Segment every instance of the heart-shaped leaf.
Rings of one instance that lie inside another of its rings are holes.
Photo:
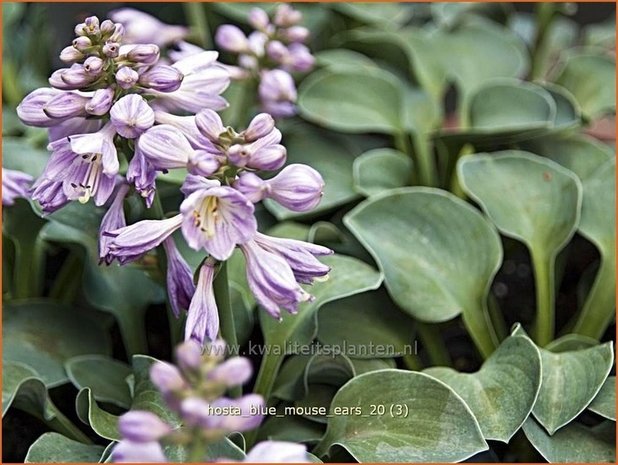
[[[506,151],[501,153],[471,155],[460,159],[457,168],[458,177],[464,190],[479,204],[502,233],[525,243],[530,251],[535,273],[537,302],[536,342],[542,346],[553,340],[554,329],[555,257],[573,235],[578,225],[581,205],[581,183],[575,174],[550,160],[522,151]]]
[[[411,178],[412,166],[412,160],[404,154],[398,151],[391,149],[385,148],[383,149],[375,149],[364,153],[354,160],[353,170],[354,174],[354,187],[360,193],[366,196],[370,196],[392,188],[402,187],[408,184]]]
[[[584,51],[580,53],[568,54],[556,79],[556,82],[570,91],[579,103],[585,116],[592,119],[607,113],[615,112],[616,101],[614,84],[616,77],[616,65],[615,60],[607,55],[600,55]]]
[[[103,446],[92,444],[85,444],[68,438],[60,434],[52,432],[48,432],[40,436],[29,448],[25,459],[25,463],[99,463],[105,448]]]
[[[80,390],[87,387],[91,389],[95,399],[99,401],[112,403],[124,408],[129,408],[131,404],[131,394],[125,379],[132,373],[131,367],[119,361],[108,357],[97,355],[84,355],[69,359],[65,365],[67,373],[73,384]]]
[[[485,307],[488,288],[501,262],[502,252],[499,236],[491,224],[474,208],[449,193],[436,189],[412,187],[393,190],[372,197],[366,200],[345,216],[344,222],[357,239],[366,247],[384,272],[386,286],[392,298],[402,309],[418,319],[428,322],[441,322],[450,320],[463,312],[465,321],[482,353],[487,357],[497,345],[497,339],[489,323]]]
[[[314,73],[304,81],[299,90],[298,104],[302,116],[312,122],[343,132],[377,132],[389,134],[401,132],[401,94],[397,80],[385,71],[374,70],[361,74],[351,71],[338,71],[323,70]]]
[[[578,423],[572,423],[550,436],[531,416],[523,426],[524,433],[530,442],[548,462],[553,463],[567,462],[572,463],[582,462],[587,463],[615,462],[616,449],[615,442],[615,423],[606,421],[594,427],[588,427]]]
[[[601,389],[588,407],[588,409],[608,419],[615,421],[616,419],[616,376],[610,376],[605,381]]]
[[[332,445],[341,445],[360,462],[388,461],[395,462],[444,462],[461,461],[488,448],[475,417],[462,399],[448,386],[426,374],[397,370],[381,370],[356,377],[339,390],[332,402],[326,435],[313,453],[320,456],[326,453]],[[345,408],[353,410],[343,414]]]
[[[86,312],[48,301],[28,301],[17,303],[6,303],[3,310],[3,360],[23,363],[34,369],[49,388],[69,381],[64,369],[64,362],[74,356],[85,354],[111,354],[111,347],[109,337]]]
[[[412,344],[414,333],[414,321],[396,307],[385,292],[379,291],[358,294],[323,306],[318,313],[318,340],[322,343],[340,350],[351,357],[360,358],[391,358],[407,353],[412,353]]]
[[[613,351],[611,342],[581,350],[556,353],[541,349],[543,372],[541,389],[533,411],[534,416],[545,428],[552,435],[582,412],[598,394],[610,371],[613,363]]]
[[[429,368],[423,372],[446,383],[462,397],[477,418],[485,439],[497,440],[507,443],[522,425],[532,410],[541,385],[541,359],[539,351],[529,338],[521,336],[512,336],[507,338],[485,363],[479,371],[471,374],[458,372],[450,368],[442,367]]]
[[[351,358],[351,361],[354,367],[356,375],[358,375],[374,371],[396,367],[396,361],[393,359],[363,359]]]

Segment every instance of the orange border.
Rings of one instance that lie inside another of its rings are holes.
[[[397,3],[391,0],[351,0],[288,0],[288,3]],[[448,0],[452,3],[564,3],[558,0],[541,1],[537,0],[511,0],[507,2],[499,0]],[[106,0],[94,0],[87,2],[80,0],[47,0],[35,2],[30,2],[26,0],[16,0],[11,2],[0,0],[0,4],[11,3],[114,3]],[[133,0],[129,3],[218,3],[216,0],[207,0],[203,1],[195,0]],[[612,3],[617,5],[618,1],[604,0],[579,0],[574,3]],[[226,0],[220,3],[257,3],[261,0]],[[2,426],[0,426],[0,465],[2,461]],[[415,0],[414,3],[438,3],[438,0]],[[618,337],[618,326],[617,324],[614,345],[614,355],[616,351]],[[0,56],[0,84],[2,79],[3,56]],[[3,207],[0,202],[0,230],[3,226],[2,213]],[[616,32],[618,36],[618,8],[615,12]],[[3,23],[3,8],[0,8],[0,30]],[[615,297],[617,310],[616,317],[618,321],[618,292]],[[0,333],[0,357],[3,350],[2,337]],[[3,251],[3,241],[0,237],[0,258]],[[3,45],[3,35],[0,35],[0,49],[4,50]],[[389,464],[389,462],[375,462],[376,465]],[[615,122],[615,129],[618,133],[618,118]],[[618,94],[618,79],[615,83],[615,89]],[[2,99],[2,86],[0,86],[0,102]],[[0,163],[2,160],[2,147],[0,147]],[[0,284],[2,281],[2,268],[0,268]],[[0,110],[0,127],[2,124],[2,114]],[[615,207],[618,217],[618,200]],[[481,465],[495,465],[492,463],[481,463]],[[2,302],[0,302],[0,316],[2,312]],[[2,376],[0,376],[0,389],[2,386]],[[2,364],[0,360],[0,373],[2,373]],[[618,248],[615,253],[618,262]],[[618,449],[618,435],[615,439]],[[0,198],[2,193],[2,188],[0,184]],[[77,463],[87,465],[86,461]],[[618,410],[618,398],[615,404]],[[618,183],[618,173],[615,179]],[[3,324],[0,320],[0,330]],[[280,2],[267,2],[271,4]]]

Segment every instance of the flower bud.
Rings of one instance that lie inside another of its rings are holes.
[[[71,64],[80,60],[84,58],[84,54],[72,46],[66,46],[61,52],[59,57],[61,61]]]
[[[252,367],[250,361],[244,357],[236,356],[225,361],[212,370],[208,375],[209,380],[221,383],[228,387],[245,384],[251,377],[252,373]]]
[[[111,122],[118,134],[125,138],[132,139],[139,137],[145,131],[154,125],[155,118],[153,110],[141,96],[136,94],[130,94],[119,99],[113,106],[110,111],[110,116]]]
[[[293,26],[283,30],[280,33],[283,39],[284,39],[288,42],[294,43],[295,42],[305,42],[308,38],[311,32],[306,27],[300,26]]]
[[[282,167],[286,160],[287,156],[287,152],[285,147],[279,144],[275,144],[264,147],[252,154],[246,164],[247,167],[259,170],[276,170]]]
[[[308,48],[304,45],[299,43],[294,43],[288,46],[289,53],[288,60],[288,65],[292,71],[301,72],[308,72],[315,66],[315,59]]]
[[[221,118],[214,110],[206,109],[200,112],[196,115],[195,122],[199,131],[213,143],[218,143],[220,134],[226,131],[225,130]]]
[[[232,406],[240,408],[241,415],[228,415],[217,417],[218,421],[217,427],[229,431],[237,431],[242,432],[254,429],[260,424],[263,418],[261,414],[255,415],[250,412],[258,409],[260,412],[263,408],[265,403],[263,397],[257,394],[249,394],[236,399],[231,399],[221,398],[213,403],[213,407],[217,407]]]
[[[202,347],[194,339],[190,339],[177,346],[175,353],[178,364],[182,369],[189,370],[197,370],[200,366],[202,362]]]
[[[125,28],[123,24],[116,22],[118,23],[114,23],[115,29],[113,33],[109,38],[108,41],[110,42],[114,42],[121,43],[125,32]]]
[[[253,142],[269,134],[273,130],[275,126],[275,122],[271,115],[265,113],[261,113],[254,117],[251,121],[249,125],[243,134],[246,142]]]
[[[262,73],[258,91],[261,99],[265,100],[282,101],[289,101],[294,102],[297,97],[297,91],[292,76],[285,71],[278,69],[274,69]]]
[[[223,25],[218,28],[215,36],[215,40],[218,45],[225,50],[230,52],[239,53],[247,52],[249,49],[249,43],[247,38],[243,32],[237,27],[233,25]]]
[[[119,417],[118,422],[118,429],[122,437],[131,441],[141,443],[155,441],[171,432],[171,427],[155,414],[151,412],[145,411],[134,410],[126,413]]]
[[[83,52],[88,50],[88,49],[93,46],[91,41],[88,37],[84,36],[80,36],[73,40],[72,44],[74,48],[75,48],[79,51]]]
[[[249,200],[253,203],[258,203],[266,197],[266,192],[268,188],[268,184],[253,172],[244,172],[239,175],[238,179],[234,182],[233,187],[238,190]]]
[[[93,76],[99,76],[103,69],[103,60],[100,58],[95,56],[91,56],[84,61],[83,66],[86,73]]]
[[[266,181],[270,188],[266,196],[273,199],[285,207],[296,212],[304,212],[309,211],[316,207],[320,201],[323,194],[324,182],[321,176],[315,169],[303,164],[292,164],[287,166],[276,176],[271,179]]]
[[[249,13],[248,20],[251,26],[257,30],[261,30],[266,29],[270,22],[268,15],[263,9],[259,8],[252,8]]]
[[[113,21],[107,19],[102,22],[100,26],[100,30],[102,37],[104,40],[110,37],[115,31],[116,27]]]
[[[111,452],[111,461],[115,463],[160,463],[169,462],[159,442],[155,441],[144,443],[138,443],[126,440],[122,440],[115,445]]]
[[[139,78],[139,74],[134,70],[130,67],[124,66],[119,69],[116,73],[115,76],[116,81],[120,87],[124,89],[128,89],[135,85]]]
[[[268,43],[266,51],[269,58],[278,63],[282,63],[285,62],[287,57],[289,53],[285,45],[279,41],[272,41]]]
[[[288,27],[293,26],[297,24],[302,21],[302,13],[291,6],[287,4],[282,4],[277,7],[275,14],[274,22],[277,26],[284,27]]]
[[[138,63],[142,65],[152,65],[158,61],[160,53],[159,47],[153,44],[141,44],[133,47],[127,54],[127,59],[135,63]]]
[[[43,110],[49,117],[65,119],[71,117],[83,115],[85,111],[85,105],[89,100],[89,98],[72,92],[63,92],[50,99],[43,108]]]
[[[107,113],[110,109],[113,103],[114,93],[114,89],[110,87],[103,89],[99,89],[94,92],[94,94],[88,103],[86,103],[85,108],[86,112],[92,115],[101,116]]]
[[[86,25],[85,23],[80,23],[76,25],[74,29],[75,35],[80,36],[84,36],[87,34]]]
[[[16,111],[19,118],[23,123],[29,126],[40,127],[49,127],[58,124],[58,121],[51,118],[43,111],[44,106],[53,98],[62,92],[51,88],[40,88],[35,90],[26,96],[17,107]]]
[[[150,378],[153,384],[164,394],[170,393],[184,389],[186,385],[185,381],[180,372],[174,365],[166,362],[155,362],[150,368]]]
[[[192,157],[195,157],[194,150],[187,139],[176,127],[166,124],[161,124],[153,127],[144,133],[139,139],[137,144],[139,149],[153,168],[160,171],[169,169],[182,168],[186,167]]]
[[[211,414],[210,404],[204,399],[197,397],[188,397],[182,401],[180,408],[181,410],[181,415],[184,423],[190,426],[197,426],[205,428],[211,428],[215,427],[218,419],[217,417]]]
[[[87,86],[93,82],[96,78],[96,77],[89,75],[81,64],[76,63],[69,68],[64,70],[60,75],[60,79],[64,82],[66,86],[64,88],[68,90],[73,90],[82,88]]]
[[[188,169],[190,173],[207,177],[213,175],[220,167],[220,163],[216,155],[205,150],[197,150],[189,157]]]
[[[117,42],[107,41],[104,46],[102,50],[105,56],[106,56],[110,58],[114,58],[118,56],[120,47],[120,44]]]
[[[86,18],[84,22],[86,27],[87,33],[93,35],[99,33],[100,29],[99,27],[100,25],[98,17],[94,16],[89,16],[91,17]]]
[[[139,84],[145,87],[162,92],[172,92],[178,89],[180,86],[184,77],[182,73],[172,66],[162,65],[155,67],[141,75],[139,79]]]

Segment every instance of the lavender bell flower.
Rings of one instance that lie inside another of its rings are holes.
[[[280,169],[284,164],[287,157],[287,152],[284,146],[278,143],[281,141],[281,132],[277,129],[273,129],[270,133],[250,144],[235,144],[230,147],[227,154],[230,161],[237,167],[245,167],[257,170],[265,170],[270,171]]]
[[[176,230],[181,226],[183,219],[182,215],[177,215],[171,218],[163,220],[144,220],[116,230],[104,233],[114,239],[109,242],[109,255],[119,260],[121,263],[136,260],[146,253],[159,245]]]
[[[252,240],[240,246],[246,261],[246,267],[248,283],[251,290],[257,301],[275,318],[281,318],[280,306],[292,313],[297,313],[299,303],[311,300],[311,295],[304,291],[297,282],[293,272],[286,260],[277,254],[269,251],[260,246],[257,242]]]
[[[247,454],[243,461],[249,463],[310,463],[307,457],[306,445],[298,444],[290,442],[278,441],[264,441],[255,445]]]
[[[252,366],[249,360],[244,357],[237,356],[228,359],[213,369],[208,375],[209,380],[221,383],[228,387],[245,384],[251,377],[252,373]]]
[[[119,99],[113,106],[110,111],[111,123],[119,134],[124,137],[130,139],[134,139],[138,137],[148,129],[154,125],[155,119],[154,112],[142,96],[135,94],[130,94]]]
[[[296,111],[295,105],[297,94],[296,88],[293,79],[290,74],[285,71],[277,69],[262,72],[258,91],[264,111],[271,114],[276,117],[286,117],[294,115]]]
[[[59,123],[57,119],[52,118],[45,113],[44,108],[47,103],[62,92],[56,89],[50,88],[40,88],[35,90],[26,96],[17,107],[16,111],[19,118],[23,123],[29,126],[40,127],[49,127]]]
[[[178,116],[162,111],[155,111],[155,121],[160,124],[165,124],[170,125],[178,129],[186,138],[194,149],[203,149],[215,154],[218,149],[214,146],[212,142],[202,135],[196,124],[196,116]]]
[[[144,443],[134,442],[126,440],[121,440],[114,448],[111,455],[112,461],[118,463],[163,463],[168,461],[160,444],[156,441],[148,442]]]
[[[204,249],[217,260],[227,260],[231,255],[236,245],[244,243],[250,240],[257,230],[257,223],[254,214],[254,205],[235,189],[225,186],[217,186],[197,189],[187,196],[180,206],[180,210],[183,217],[182,226],[182,232],[189,246],[196,250]]]
[[[126,226],[126,221],[123,208],[124,200],[129,190],[129,184],[122,184],[119,188],[110,207],[105,214],[101,222],[99,236],[99,253],[100,263],[112,264],[113,256],[110,255],[109,243],[111,239],[109,236],[104,233],[107,231],[112,231]]]
[[[48,138],[50,143],[76,134],[95,133],[101,129],[103,125],[101,120],[82,117],[74,117],[60,122],[56,125],[49,128],[48,131]],[[85,109],[88,109],[88,103]]]
[[[34,177],[20,171],[8,169],[2,167],[2,205],[7,206],[12,206],[18,197],[27,198],[29,189]]]
[[[176,366],[166,362],[157,362],[151,365],[149,372],[150,378],[152,382],[163,395],[170,394],[186,388],[187,384],[181,373]]]
[[[163,243],[167,258],[167,290],[170,304],[172,308],[174,315],[178,318],[182,309],[187,310],[190,304],[196,288],[193,279],[193,275],[191,269],[178,250],[172,237],[168,237]]]
[[[109,88],[101,89],[96,90],[89,101],[85,105],[85,111],[91,115],[100,116],[104,115],[109,111],[112,106],[114,98],[114,88],[110,87]]]
[[[109,17],[115,22],[122,23],[124,27],[124,38],[129,43],[152,43],[161,46],[168,45],[183,39],[189,34],[188,28],[180,26],[166,24],[160,21],[156,18],[144,12],[130,8],[120,8],[109,13]]]
[[[145,87],[161,92],[172,92],[176,90],[180,87],[184,77],[182,73],[171,66],[161,65],[153,68],[140,75],[139,80],[139,84]]]
[[[139,139],[137,145],[145,158],[151,164],[154,169],[161,171],[171,169],[186,167],[192,159],[196,157],[195,151],[188,141],[178,129],[173,126],[162,124],[153,127],[142,135]]]
[[[247,38],[245,35],[237,26],[227,24],[219,27],[216,32],[215,37],[215,42],[222,48],[227,51],[235,53],[243,53],[249,51],[249,43]]]
[[[189,307],[185,329],[185,340],[192,339],[202,345],[207,341],[215,341],[219,328],[219,317],[213,289],[214,273],[214,265],[207,260],[202,266],[199,272],[199,276],[197,286]]]
[[[134,410],[126,413],[119,417],[118,424],[118,429],[123,438],[132,442],[145,443],[155,441],[171,432],[171,427],[152,412]]]
[[[312,284],[314,280],[325,280],[331,268],[321,262],[314,257],[330,255],[334,253],[331,249],[315,244],[291,239],[271,237],[258,232],[253,240],[262,248],[280,256],[287,262],[291,269],[297,282],[308,284]]]
[[[157,172],[147,160],[138,145],[136,148],[133,157],[130,162],[126,174],[126,178],[129,183],[133,184],[137,192],[145,199],[147,207],[150,208],[154,199],[156,187],[156,180]]]
[[[324,182],[321,176],[315,169],[303,164],[294,164],[286,166],[277,176],[267,180],[263,180],[253,173],[247,172],[241,174],[233,185],[253,202],[258,202],[265,198],[271,198],[292,211],[301,212],[309,211],[316,207],[320,201],[323,194]]]
[[[83,116],[86,115],[85,106],[90,100],[90,96],[83,95],[76,92],[63,92],[51,98],[43,107],[45,114],[54,119],[65,119],[77,116]]]
[[[139,79],[139,75],[136,71],[131,68],[127,66],[123,66],[117,71],[115,75],[115,79],[117,83],[121,88],[125,89],[129,89],[135,85]]]
[[[32,199],[38,201],[44,213],[51,213],[61,208],[70,202],[63,189],[63,183],[46,178],[42,176],[34,183],[31,197]]]
[[[242,134],[247,142],[254,142],[270,134],[275,128],[275,122],[271,115],[265,113],[261,113],[254,117],[247,128]]]

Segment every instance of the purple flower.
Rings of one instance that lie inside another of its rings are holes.
[[[281,34],[285,40],[289,43],[296,43],[305,42],[309,38],[310,32],[306,27],[300,26],[293,26],[288,28],[281,31]]]
[[[116,445],[112,451],[111,456],[113,462],[122,463],[157,463],[168,462],[168,460],[164,453],[160,444],[155,441],[144,443],[134,442],[127,440],[122,440]]]
[[[114,89],[111,87],[103,89],[99,89],[95,91],[91,99],[86,103],[85,108],[86,112],[92,115],[102,116],[108,112],[112,106],[114,98]]]
[[[160,92],[148,88],[147,93],[157,97],[153,103],[157,108],[173,112],[179,111],[196,113],[205,108],[216,110],[222,110],[228,106],[227,101],[219,95],[229,86],[230,77],[226,69],[216,63],[217,52],[204,52],[189,56],[171,65],[185,76],[178,90],[171,92]]]
[[[195,123],[198,129],[204,137],[205,137],[212,143],[218,143],[220,135],[226,130],[220,117],[214,110],[206,109],[199,112],[195,117]]]
[[[252,8],[249,13],[248,20],[252,27],[258,30],[265,30],[268,26],[270,24],[270,20],[267,13],[263,9],[259,8]]]
[[[159,65],[142,74],[139,78],[139,84],[145,87],[161,92],[171,92],[177,90],[180,86],[184,77],[182,73],[171,66]]]
[[[119,431],[123,438],[132,442],[143,443],[147,443],[158,440],[171,432],[171,427],[152,412],[144,411],[134,410],[126,413],[119,417],[118,424]]]
[[[280,4],[277,8],[275,13],[274,22],[277,26],[284,27],[290,27],[295,25],[302,21],[302,13],[294,8],[288,4]]]
[[[236,245],[244,243],[250,240],[257,230],[257,223],[254,214],[254,205],[235,189],[225,186],[198,189],[192,192],[181,204],[180,210],[183,217],[182,226],[182,232],[189,246],[196,250],[204,249],[217,260],[227,260],[231,255]]]
[[[119,134],[124,137],[130,139],[134,139],[138,137],[145,131],[154,125],[155,118],[153,110],[144,99],[144,98],[136,94],[131,94],[120,98],[113,106],[110,111],[111,123]]]
[[[247,37],[237,26],[227,24],[229,25],[223,25],[218,28],[215,35],[215,40],[218,45],[226,51],[237,53],[243,53],[249,51],[249,43]]]
[[[79,117],[74,117],[60,122],[55,126],[48,128],[48,137],[50,143],[67,137],[76,134],[94,133],[101,129],[102,125],[102,121],[98,119],[94,119]]]
[[[160,50],[158,46],[154,44],[135,44],[131,45],[124,45],[120,47],[120,55],[126,55],[126,59],[140,66],[147,66],[154,65],[159,60],[160,54]]]
[[[296,281],[307,284],[311,284],[314,279],[325,278],[330,271],[330,267],[320,262],[314,257],[334,254],[332,250],[322,246],[306,242],[291,239],[271,237],[258,232],[255,237],[255,242],[262,248],[280,256],[285,260],[292,270]]]
[[[61,52],[59,56],[60,60],[68,64],[72,64],[73,63],[81,60],[84,58],[84,54],[71,45],[64,48]]]
[[[123,208],[124,200],[129,189],[129,184],[123,184],[119,187],[113,202],[105,214],[101,222],[99,236],[99,251],[100,263],[112,264],[113,256],[110,255],[109,243],[111,239],[108,235],[104,234],[108,231],[112,231],[126,226],[126,221]]]
[[[52,86],[62,90],[76,90],[87,86],[94,82],[98,77],[92,75],[87,72],[82,64],[75,63],[69,68],[60,69],[51,74],[49,82]]]
[[[129,43],[152,43],[160,46],[164,46],[173,43],[182,39],[188,35],[189,31],[186,27],[165,24],[154,17],[144,12],[130,8],[120,8],[109,13],[109,17],[114,21],[123,24],[125,41]]]
[[[219,317],[213,289],[214,271],[214,265],[206,261],[200,269],[197,287],[189,306],[185,328],[185,340],[192,339],[204,346],[205,341],[215,341],[219,328]]]
[[[314,68],[315,63],[315,59],[308,48],[304,45],[299,43],[293,43],[288,46],[288,54],[286,63],[286,67],[291,71],[296,72],[307,72]]]
[[[26,96],[17,107],[16,111],[19,118],[23,123],[29,126],[42,127],[49,127],[57,124],[62,121],[52,118],[45,113],[44,108],[51,99],[62,93],[61,91],[51,88],[40,88],[35,90]]]
[[[177,215],[168,219],[160,220],[144,220],[116,230],[106,232],[107,235],[113,238],[109,243],[109,255],[117,259],[122,263],[132,261],[138,258],[159,245],[176,230],[180,227],[183,220],[182,215]]]
[[[160,124],[170,125],[178,129],[187,139],[194,149],[204,149],[213,153],[217,152],[217,150],[210,140],[207,139],[198,129],[196,123],[196,116],[178,116],[162,111],[155,111],[155,121]]]
[[[280,144],[281,138],[281,132],[277,129],[273,129],[270,133],[250,144],[236,144],[231,146],[228,151],[228,158],[236,167],[245,167],[258,170],[275,170],[281,168],[286,161],[287,153],[285,147]]]
[[[89,102],[90,98],[87,96],[79,94],[75,92],[61,92],[53,97],[44,105],[43,110],[49,117],[56,119],[65,119],[77,116],[85,116],[85,105]]]
[[[259,304],[263,306],[273,317],[280,318],[281,314],[280,306],[292,313],[297,313],[299,303],[310,300],[311,296],[300,287],[289,264],[283,257],[264,248],[254,240],[240,245],[242,252],[245,257],[247,266],[246,268],[249,287]]]
[[[250,362],[247,358],[237,356],[228,359],[213,369],[208,375],[209,380],[221,383],[228,387],[245,384],[251,377],[252,373],[252,367]]]
[[[196,289],[193,280],[193,275],[191,269],[178,250],[172,237],[168,237],[163,243],[167,258],[167,290],[171,307],[175,316],[178,318],[182,309],[187,310],[189,306]]]
[[[139,139],[137,145],[145,158],[151,164],[153,168],[160,171],[170,169],[186,167],[191,159],[195,157],[195,152],[188,141],[178,129],[173,126],[164,124],[155,126],[144,133]]]
[[[123,66],[117,71],[115,75],[115,79],[117,83],[121,88],[125,89],[129,89],[135,85],[139,79],[139,75],[136,71],[131,68],[127,66]]]
[[[42,176],[36,183],[32,198],[39,201],[45,212],[53,211],[58,205],[62,206],[65,200],[78,200],[85,204],[92,196],[97,206],[103,205],[109,198],[113,190],[119,165],[113,139],[114,130],[109,123],[98,132],[73,136],[57,140],[49,144],[48,149],[53,152]],[[63,196],[59,195],[58,187],[62,188]]]
[[[151,382],[156,386],[159,391],[164,395],[171,394],[177,391],[184,389],[187,385],[185,380],[177,367],[169,363],[158,361],[151,365],[149,372]]]
[[[5,206],[12,206],[18,197],[27,198],[29,189],[34,177],[20,171],[7,169],[2,166],[2,204]]]
[[[254,394],[249,394],[236,399],[232,399],[223,397],[216,400],[212,403],[213,407],[231,407],[240,408],[241,415],[222,415],[215,418],[216,423],[211,427],[219,428],[231,432],[235,431],[242,432],[248,431],[254,429],[259,426],[263,418],[263,415],[256,415],[251,413],[252,408],[261,410],[264,406],[265,402],[261,395]]]
[[[175,354],[178,365],[184,370],[197,370],[200,366],[203,359],[202,354],[203,350],[202,346],[192,339],[189,339],[180,344],[176,347]]]
[[[264,198],[272,198],[290,210],[300,212],[310,211],[317,206],[323,194],[324,183],[320,174],[312,168],[303,164],[294,164],[286,166],[277,176],[267,180],[263,180],[253,173],[247,172],[241,174],[234,184],[235,188],[242,192],[248,199],[255,203],[260,201]]]
[[[145,198],[147,207],[150,208],[154,198],[156,187],[156,180],[157,172],[147,160],[137,144],[133,157],[130,162],[127,170],[126,177],[127,181],[135,186],[136,191],[144,198]]]
[[[277,69],[262,72],[258,91],[264,111],[271,114],[276,117],[285,117],[294,115],[296,111],[295,105],[297,94],[296,88],[293,79],[290,74],[285,71]]]
[[[247,142],[254,142],[270,134],[275,128],[275,122],[271,115],[265,113],[261,113],[254,117],[247,128],[242,134]]]
[[[255,445],[247,454],[243,461],[249,463],[310,463],[307,457],[306,445],[298,444],[290,442],[276,441],[264,441]]]
[[[84,61],[83,65],[84,71],[88,74],[92,76],[96,76],[96,77],[100,76],[103,70],[104,64],[103,60],[101,58],[94,56],[90,56]]]

